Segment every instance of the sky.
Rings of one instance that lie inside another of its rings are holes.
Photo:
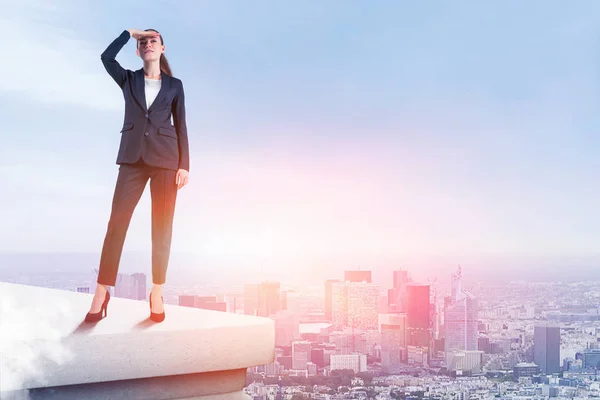
[[[592,0],[567,4],[559,1],[316,1],[127,1],[81,2],[73,0],[0,0],[3,33],[0,96],[0,117],[3,121],[0,154],[1,196],[0,252],[100,252],[119,166],[115,164],[123,119],[122,92],[103,68],[99,54],[126,28],[154,28],[162,33],[173,74],[184,83],[191,156],[190,183],[178,193],[172,250],[211,256],[308,258],[356,255],[362,257],[425,256],[599,256],[600,242],[600,3]],[[150,250],[150,195],[148,186],[133,216],[124,251]],[[143,64],[135,54],[135,41],[131,38],[116,59],[127,69],[136,70]]]

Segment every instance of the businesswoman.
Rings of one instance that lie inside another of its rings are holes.
[[[155,30],[128,29],[122,32],[102,53],[101,59],[106,70],[122,91],[125,102],[125,110],[117,159],[119,170],[113,197],[111,212],[101,254],[97,285],[90,309],[85,318],[85,322],[97,322],[107,315],[107,308],[110,296],[106,286],[115,286],[124,242],[133,213],[149,179],[152,205],[152,271],[153,285],[150,295],[150,319],[161,323],[165,317],[163,305],[162,286],[165,282],[171,244],[173,220],[177,191],[188,183],[189,167],[189,152],[183,84],[181,80],[173,77],[168,63],[164,55],[165,48],[162,36]],[[132,37],[136,39],[136,55],[143,60],[143,67],[135,71],[124,69],[116,60],[117,54]]]

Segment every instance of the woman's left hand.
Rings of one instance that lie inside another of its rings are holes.
[[[179,169],[176,174],[176,182],[178,191],[180,189],[188,183],[189,179],[189,173],[188,171],[183,169]]]

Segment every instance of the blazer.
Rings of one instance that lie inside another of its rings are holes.
[[[185,101],[183,85],[181,80],[170,76],[161,71],[161,85],[159,93],[149,108],[146,107],[144,72],[143,68],[134,71],[123,68],[116,60],[117,54],[131,38],[129,31],[124,30],[106,49],[100,56],[105,69],[122,90],[125,102],[125,110],[118,153],[116,163],[121,164],[135,163],[141,159],[149,165],[173,170],[182,169],[189,171],[189,147],[186,120]],[[173,125],[170,121],[173,116]]]

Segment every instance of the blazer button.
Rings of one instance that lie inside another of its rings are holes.
[[[144,135],[147,136],[150,134],[147,132],[145,132]]]
[[[146,112],[145,117],[148,118],[148,113],[147,114]]]

